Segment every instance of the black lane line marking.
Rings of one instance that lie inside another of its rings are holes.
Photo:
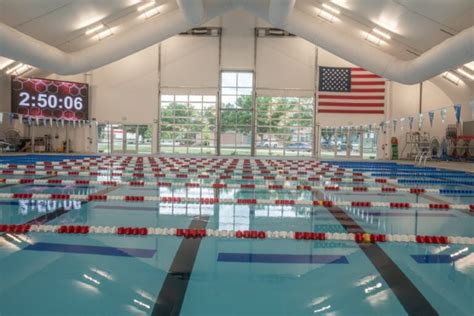
[[[52,220],[69,212],[71,210],[66,210],[64,207],[60,207],[52,212],[48,213],[45,214],[28,221],[22,224],[31,224],[29,225],[38,224],[43,224],[48,222]],[[121,187],[123,187],[123,185],[118,185],[120,186],[109,187],[105,189],[99,191],[94,194],[99,194],[101,195],[109,193]],[[6,233],[0,233],[0,238],[6,238]],[[80,205],[84,205],[88,203],[88,201],[84,201],[80,203],[82,204]]]
[[[151,316],[179,315],[182,306],[189,281],[202,238],[191,239],[183,239],[177,251],[168,273],[163,284],[160,292],[156,300]],[[191,229],[205,229],[209,220],[209,216],[201,216],[203,217],[194,218],[189,227]]]
[[[377,243],[358,243],[359,247],[365,254],[383,278],[392,291],[396,296],[403,307],[409,315],[438,315],[438,313],[430,303],[405,274],[400,269],[396,264],[383,250]],[[365,233],[364,229],[343,210],[339,207],[334,206],[326,208],[339,222],[348,233]],[[325,195],[320,191],[317,191],[317,198],[323,200]]]

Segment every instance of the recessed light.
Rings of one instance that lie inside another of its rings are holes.
[[[366,37],[365,39],[370,42],[378,46],[379,46],[382,42],[381,38],[378,37],[370,33],[367,33]]]
[[[340,14],[340,11],[337,9],[333,7],[326,4],[322,4],[323,8],[324,8],[329,11],[335,14]]]
[[[441,76],[445,79],[456,85],[458,85],[460,80],[461,80],[460,78],[451,72],[449,71],[447,71]]]
[[[463,65],[472,71],[474,71],[474,61],[471,61],[472,62],[470,62]]]
[[[96,26],[86,30],[85,35],[89,35],[95,33],[100,30],[104,28],[105,26],[102,24],[98,24],[100,25],[96,25]]]
[[[137,6],[137,11],[139,11],[140,12],[152,7],[153,6],[155,5],[155,1],[150,1],[152,2],[149,2],[138,7]]]
[[[472,75],[465,71],[461,68],[458,68],[457,71],[458,72],[464,76],[471,80],[474,80],[474,75]]]
[[[7,75],[12,73],[16,71],[18,69],[24,66],[24,65],[25,64],[22,63],[18,64],[6,70],[6,72],[5,72]]]
[[[335,17],[334,15],[322,9],[320,9],[318,16],[327,21],[332,23]]]
[[[113,33],[111,29],[110,28],[106,28],[105,30],[101,32],[96,35],[98,40],[102,40],[112,35],[113,35]]]
[[[387,39],[391,39],[391,37],[388,33],[384,32],[377,28],[374,28],[372,31],[372,32],[377,34]]]
[[[159,14],[158,6],[154,8],[144,12],[143,15],[144,18],[147,19],[148,19],[158,14]]]

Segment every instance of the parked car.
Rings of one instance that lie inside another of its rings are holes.
[[[295,143],[291,143],[286,145],[286,149],[292,151],[311,151],[311,146],[307,143],[301,142],[297,142]]]
[[[347,150],[347,143],[343,142],[344,143],[339,143],[338,141],[337,147],[338,145],[338,150],[343,150],[341,151]],[[359,151],[360,144],[358,143],[352,143],[351,147],[351,151]]]
[[[278,147],[278,143],[274,141],[270,142],[268,139],[264,139],[262,140],[256,144],[256,147],[263,148],[268,148],[273,147],[271,148],[276,148]]]

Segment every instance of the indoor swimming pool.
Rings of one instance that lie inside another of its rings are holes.
[[[474,315],[474,175],[464,172],[389,163],[282,159],[139,156],[44,156],[1,157],[0,165],[0,315],[355,315]]]

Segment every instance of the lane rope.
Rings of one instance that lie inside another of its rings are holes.
[[[440,244],[457,244],[474,245],[474,237],[454,236],[435,236],[404,234],[386,234],[352,233],[312,232],[302,231],[262,231],[250,230],[241,231],[205,229],[173,228],[135,227],[99,226],[73,225],[35,225],[23,224],[19,225],[9,224],[0,224],[0,232],[12,234],[46,233],[69,234],[102,234],[128,236],[145,236],[149,235],[166,236],[174,236],[186,238],[201,238],[208,237],[225,238],[248,239],[289,239],[305,241],[311,240],[330,241],[354,241],[358,243],[394,242],[399,243]]]
[[[0,183],[9,184],[31,184],[46,185],[50,184],[63,185],[91,185],[114,186],[122,185],[133,187],[157,187],[180,188],[200,188],[223,189],[238,189],[259,190],[278,191],[282,190],[299,191],[333,191],[356,192],[394,193],[401,192],[413,194],[433,193],[444,194],[450,194],[454,193],[461,194],[474,194],[474,190],[440,189],[418,188],[373,187],[357,186],[325,185],[300,185],[278,184],[241,184],[221,182],[211,183],[189,182],[172,182],[160,181],[156,182],[136,180],[133,181],[110,180],[99,181],[95,180],[77,180],[55,179],[34,179],[28,178],[14,179],[0,178]]]
[[[109,201],[142,202],[155,202],[175,204],[225,204],[248,205],[267,205],[290,206],[300,205],[301,206],[322,206],[327,207],[342,206],[370,208],[373,207],[382,207],[399,209],[422,208],[426,208],[440,210],[447,210],[451,209],[469,211],[474,211],[474,204],[454,204],[432,203],[385,202],[357,201],[308,200],[280,199],[265,199],[245,198],[231,199],[233,198],[189,197],[161,196],[127,195],[85,194],[63,194],[53,193],[49,194],[33,193],[0,193],[0,199],[7,200],[17,199],[26,200],[69,200],[102,202]]]

